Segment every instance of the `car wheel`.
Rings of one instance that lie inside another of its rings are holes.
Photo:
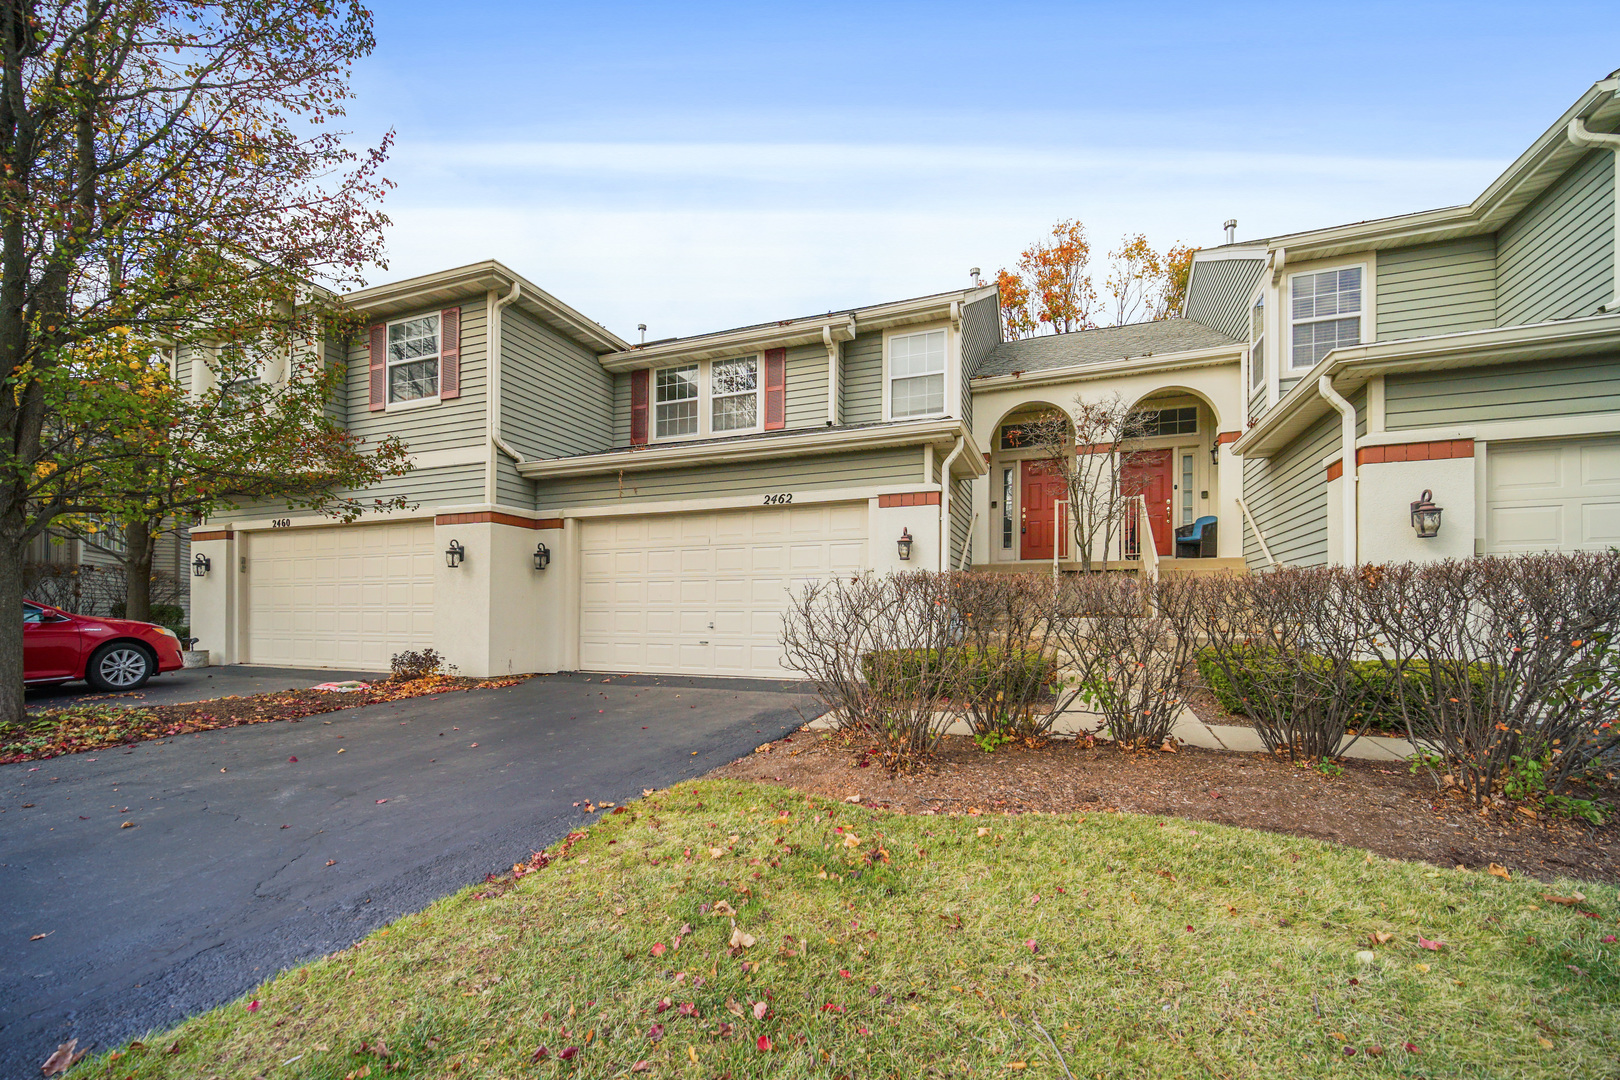
[[[109,643],[96,650],[88,663],[85,680],[95,689],[106,692],[130,691],[143,686],[150,678],[156,666],[151,654],[140,646],[128,643]]]

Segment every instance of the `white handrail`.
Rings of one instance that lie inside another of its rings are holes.
[[[1160,559],[1152,532],[1145,495],[1137,495],[1132,497],[1138,503],[1138,545],[1144,573],[1151,579],[1157,579]]]
[[[1060,553],[1060,541],[1063,536],[1062,509],[1066,503],[1063,499],[1054,500],[1053,526],[1054,530],[1053,538],[1052,574],[1055,581],[1060,575],[1059,557]]]
[[[1270,550],[1263,533],[1257,525],[1244,500],[1240,497],[1235,500],[1255,536],[1268,565],[1275,566],[1276,561]]]

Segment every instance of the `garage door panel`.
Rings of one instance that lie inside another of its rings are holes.
[[[1490,443],[1486,453],[1487,485],[1486,550],[1501,553],[1544,550],[1600,550],[1620,541],[1620,438],[1604,437],[1525,443]]]
[[[777,677],[783,674],[778,639],[790,588],[822,578],[830,569],[857,570],[866,565],[866,507],[865,503],[687,514],[652,515],[634,522],[595,519],[582,522],[581,547],[601,553],[603,558],[581,560],[581,664],[602,669]],[[627,608],[637,610],[637,642],[612,641],[610,613]],[[632,572],[621,548],[637,544],[642,564]],[[635,579],[637,587],[620,589],[613,579]]]
[[[248,544],[246,656],[250,663],[319,667],[363,667],[386,669],[393,653],[432,646],[432,585],[436,562],[431,525],[394,523],[378,525],[310,528],[251,534]]]

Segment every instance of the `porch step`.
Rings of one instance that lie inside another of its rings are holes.
[[[1197,558],[1175,559],[1160,559],[1159,566],[1160,572],[1165,575],[1208,576],[1227,574],[1238,574],[1246,572],[1246,561],[1241,558]]]
[[[1246,572],[1246,562],[1241,558],[1189,558],[1185,559],[1161,558],[1158,565],[1161,573],[1198,576]],[[1049,560],[1025,560],[971,565],[972,572],[1023,574],[1051,574],[1053,563]],[[1107,566],[1108,571],[1136,572],[1141,568],[1138,560],[1114,561]],[[1080,562],[1064,560],[1057,564],[1062,573],[1079,573],[1082,569]]]

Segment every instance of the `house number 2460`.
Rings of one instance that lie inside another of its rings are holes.
[[[787,505],[792,503],[793,499],[793,493],[773,493],[764,495],[763,505]]]
[[[272,528],[290,528],[292,523],[290,518],[279,518],[271,520],[271,524]]]

